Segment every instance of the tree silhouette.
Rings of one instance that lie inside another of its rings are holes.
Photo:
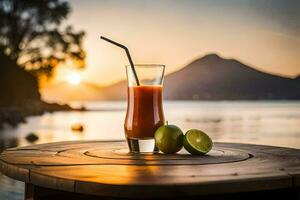
[[[68,62],[72,62],[75,67],[84,67],[85,52],[82,47],[82,40],[84,36],[84,31],[75,32],[71,26],[69,26],[62,28],[61,22],[66,18],[70,12],[70,8],[67,2],[59,0],[0,0],[0,51],[10,58],[15,63],[26,70],[31,72],[36,75],[44,74],[51,77],[54,68],[63,63]]]

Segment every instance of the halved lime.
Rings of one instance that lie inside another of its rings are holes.
[[[203,155],[207,153],[212,149],[213,143],[211,139],[207,134],[202,131],[196,129],[192,129],[188,131],[187,131],[184,137],[183,144],[185,149],[190,153],[194,155]]]

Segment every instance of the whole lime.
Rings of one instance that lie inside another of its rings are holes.
[[[163,153],[170,154],[175,153],[182,149],[183,145],[183,137],[184,137],[183,133],[180,128],[174,125],[163,125],[157,129],[154,136],[155,136],[155,143],[159,150],[163,152]]]
[[[211,139],[207,134],[200,130],[194,129],[190,129],[192,130],[187,131],[185,135],[184,134],[183,144],[185,149],[190,153],[194,155],[203,155],[207,153],[212,149],[213,143]]]

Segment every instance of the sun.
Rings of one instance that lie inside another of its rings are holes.
[[[67,79],[69,83],[69,84],[74,85],[78,85],[81,81],[81,77],[78,73],[74,73],[74,72],[70,74],[69,74],[67,78]]]

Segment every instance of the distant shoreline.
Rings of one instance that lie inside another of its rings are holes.
[[[102,101],[93,100],[91,101],[78,102],[80,106],[76,107],[73,107],[68,104],[47,103],[43,102],[34,102],[36,103],[31,102],[30,106],[26,106],[22,107],[18,106],[14,106],[0,107],[0,130],[4,128],[4,124],[8,124],[9,126],[16,127],[22,123],[26,123],[26,118],[32,116],[37,116],[42,115],[46,113],[59,112],[59,111],[66,112],[72,111],[97,112],[115,112],[126,111],[126,100],[120,100]],[[251,103],[300,103],[300,100],[164,100],[164,103],[178,103],[180,102],[195,103]],[[104,107],[106,105],[101,105],[101,107],[91,107],[86,105],[90,103],[97,103],[101,104],[110,103],[121,103],[125,104],[124,107],[112,108],[110,106]]]
[[[105,100],[98,101],[92,100],[94,101],[75,102],[75,104],[77,104],[85,106],[85,110],[84,111],[92,112],[96,111],[101,112],[111,112],[126,111],[127,105],[127,101],[125,100],[103,101]],[[202,104],[211,103],[217,103],[215,104],[221,103],[219,104],[225,103],[223,104],[230,103],[239,103],[243,104],[252,103],[300,103],[300,100],[233,100],[222,100],[214,101],[202,100],[204,101],[196,100],[165,100],[164,99],[163,104],[167,104],[186,103],[204,103]],[[72,107],[72,103],[70,103],[71,105]]]
[[[20,105],[14,105],[4,106],[0,107],[0,131],[4,126],[4,124],[7,124],[13,127],[17,126],[21,123],[26,123],[26,118],[30,116],[36,116],[41,115],[47,112],[68,111],[83,111],[87,110],[83,107],[79,108],[73,108],[67,104],[48,103],[41,101],[30,101],[32,102]]]

